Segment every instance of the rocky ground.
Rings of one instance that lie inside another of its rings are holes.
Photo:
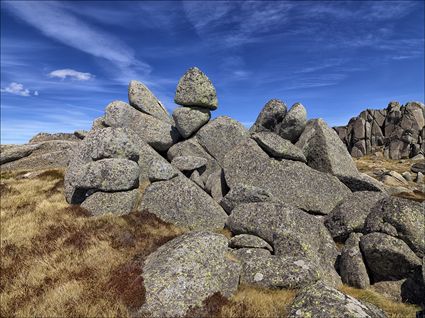
[[[104,116],[95,120],[92,129],[76,140],[61,142],[72,143],[62,150],[68,160],[49,163],[66,166],[63,187],[63,198],[55,203],[62,214],[78,211],[86,216],[82,224],[108,219],[113,223],[125,221],[131,227],[144,228],[141,233],[102,223],[108,228],[104,244],[114,247],[116,236],[124,244],[141,247],[119,255],[113,250],[106,250],[122,261],[131,262],[132,280],[119,283],[120,290],[128,290],[137,281],[141,290],[132,295],[132,304],[123,303],[119,310],[131,316],[153,317],[266,316],[299,317],[386,317],[395,313],[384,302],[366,301],[360,295],[385,291],[392,300],[423,306],[424,283],[425,219],[423,204],[423,161],[390,161],[377,156],[354,161],[336,132],[321,119],[307,120],[307,109],[298,102],[289,109],[282,101],[273,99],[264,106],[250,130],[232,118],[221,116],[211,120],[211,112],[219,106],[215,89],[208,77],[197,68],[191,68],[182,77],[177,86],[175,100],[180,106],[170,116],[161,103],[144,84],[133,80],[129,86],[129,104],[115,100],[106,107]],[[5,250],[11,265],[18,256],[19,237],[14,228],[26,225],[29,237],[38,228],[40,221],[33,222],[30,218],[42,215],[48,201],[41,201],[38,214],[31,216],[39,204],[27,203],[31,196],[23,187],[4,182],[1,190],[13,197],[1,216],[11,220],[5,244],[14,244]],[[21,161],[40,162],[41,151],[55,145],[47,154],[56,159],[56,141],[36,139],[34,144],[2,149],[2,172],[21,167]],[[53,184],[49,174],[8,173],[13,179],[34,180],[47,177],[48,185],[39,184],[38,188],[57,199],[62,184]],[[270,308],[264,311],[237,300],[241,291],[259,295],[269,295]],[[70,240],[78,246],[85,246],[85,231],[68,224]],[[153,221],[161,235],[163,228],[175,234],[156,241],[155,231],[143,227]],[[96,293],[115,286],[103,277]],[[41,237],[34,235],[26,251],[30,254]],[[11,290],[6,308],[13,308],[16,294]],[[139,235],[154,236],[148,242],[157,242],[145,247]],[[17,210],[21,207],[30,214],[14,219]],[[70,288],[72,294],[85,294],[81,289]],[[276,310],[274,299],[285,299]],[[94,235],[100,240],[103,232],[99,229]],[[37,281],[41,289],[48,283]],[[23,287],[17,281],[17,294]],[[89,252],[95,255],[103,254],[96,250]],[[107,277],[113,272],[109,266]]]

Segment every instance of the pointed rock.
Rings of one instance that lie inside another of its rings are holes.
[[[282,121],[279,126],[278,134],[283,138],[289,140],[293,143],[295,143],[304,130],[307,120],[307,111],[301,103],[295,103],[286,115]]]
[[[281,123],[287,112],[287,108],[286,104],[282,101],[277,99],[273,99],[268,101],[261,111],[256,120],[254,124],[250,129],[250,132],[254,133],[255,132],[262,132],[264,131],[277,132],[278,125]]]

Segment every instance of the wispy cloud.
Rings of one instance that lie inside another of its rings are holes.
[[[71,69],[61,69],[50,72],[49,75],[50,77],[54,77],[58,78],[63,79],[69,78],[82,81],[86,81],[91,79],[94,78],[94,75],[90,73],[86,72],[81,72]]]
[[[38,91],[34,91],[33,93],[28,89],[24,88],[24,85],[20,83],[12,82],[6,87],[1,89],[1,92],[4,93],[8,93],[20,96],[28,97],[32,94],[36,96],[37,96],[39,95]]]
[[[61,3],[55,2],[13,1],[7,1],[4,5],[8,10],[25,22],[40,30],[43,34],[64,44],[89,54],[93,56],[102,58],[110,62],[123,72],[136,71],[146,74],[150,72],[151,68],[149,65],[136,59],[133,49],[125,44],[121,39],[90,24],[83,20]]]

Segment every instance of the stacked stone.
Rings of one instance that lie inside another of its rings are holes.
[[[340,138],[346,145],[350,153],[354,157],[360,157],[374,152],[383,148],[385,158],[396,159],[410,158],[425,153],[425,145],[424,140],[425,132],[424,128],[425,124],[425,111],[424,104],[417,102],[410,102],[403,106],[396,102],[390,102],[387,108],[383,110],[373,110],[369,109],[361,112],[359,116],[351,119],[347,126],[334,127]]]

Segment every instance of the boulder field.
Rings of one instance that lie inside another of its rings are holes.
[[[95,120],[92,128],[72,151],[64,179],[65,195],[68,204],[79,204],[94,216],[105,213],[125,214],[135,210],[146,210],[165,221],[186,229],[187,233],[168,242],[147,257],[142,270],[146,293],[145,302],[138,311],[140,316],[165,317],[184,317],[191,309],[201,306],[207,298],[217,293],[230,298],[242,283],[269,288],[297,289],[297,295],[290,309],[289,317],[387,317],[383,311],[370,304],[356,300],[336,289],[343,283],[361,289],[378,283],[404,280],[410,282],[399,287],[405,301],[424,305],[417,292],[425,291],[423,272],[425,241],[424,207],[421,203],[389,196],[380,182],[359,173],[349,152],[338,134],[321,119],[307,119],[307,109],[299,102],[289,109],[281,100],[273,99],[264,106],[250,130],[232,118],[221,116],[211,119],[211,114],[219,105],[215,88],[209,78],[197,67],[187,70],[178,83],[174,101],[180,105],[171,116],[164,106],[144,84],[131,80],[128,91],[129,102],[113,101],[106,108],[105,115]],[[217,233],[225,228],[232,233],[232,239]],[[34,152],[36,148],[21,149],[24,154]]]

